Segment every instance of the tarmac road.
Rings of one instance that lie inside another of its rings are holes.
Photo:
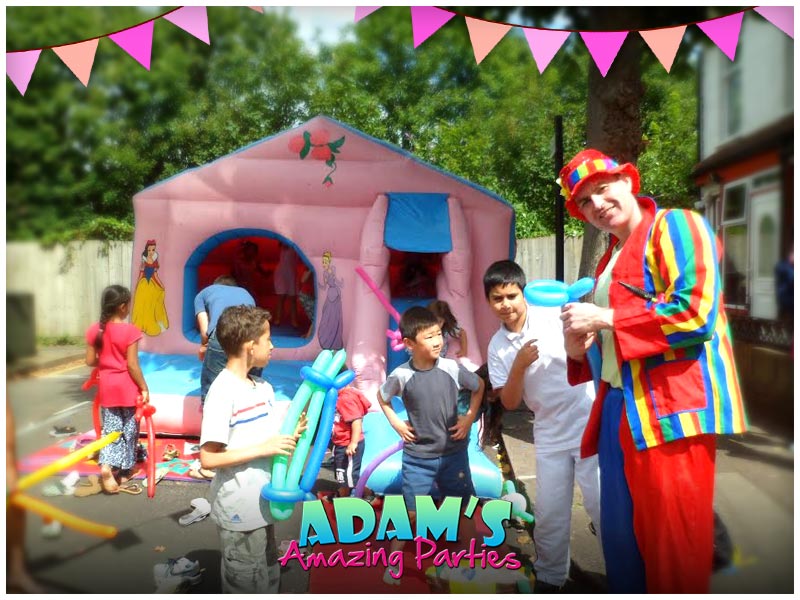
[[[38,516],[29,516],[26,539],[30,570],[41,582],[57,591],[69,593],[154,593],[153,568],[154,564],[182,556],[198,561],[205,570],[203,581],[191,590],[196,593],[218,593],[220,589],[219,572],[219,542],[215,525],[208,519],[186,526],[178,524],[179,517],[191,511],[190,500],[206,495],[208,484],[204,482],[179,482],[163,480],[157,485],[155,498],[149,499],[146,494],[109,496],[101,494],[87,497],[61,496],[44,498],[47,502],[84,518],[118,527],[118,536],[110,540],[95,538],[64,528],[57,539],[47,539],[41,534],[42,522]],[[81,432],[92,429],[91,402],[94,393],[80,390],[90,371],[86,366],[55,372],[47,376],[12,380],[8,384],[7,389],[17,428],[17,450],[21,457],[54,443],[48,433],[54,425],[71,425]],[[298,567],[290,565],[282,574],[281,593],[304,593],[307,588],[307,574]],[[276,536],[279,542],[297,535],[300,525],[299,511],[294,511],[292,518],[277,525]],[[320,486],[325,489],[334,489],[332,474],[323,467]],[[40,484],[30,492],[34,496],[40,496]],[[49,478],[53,483],[60,478]]]

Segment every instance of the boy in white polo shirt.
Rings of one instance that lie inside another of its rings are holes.
[[[293,435],[281,435],[280,430],[285,411],[278,411],[272,386],[262,379],[249,374],[252,367],[265,367],[269,361],[272,349],[268,310],[243,305],[229,307],[223,311],[215,330],[220,343],[228,358],[226,366],[211,384],[205,404],[200,443],[202,468],[215,470],[208,497],[211,507],[211,519],[218,525],[222,557],[221,576],[223,593],[278,593],[280,576],[273,521],[268,502],[261,497],[261,488],[271,480],[272,457],[291,455],[308,422],[302,417]]]
[[[594,398],[594,390],[590,383],[573,387],[568,383],[562,324],[560,318],[560,307],[529,306],[524,299],[525,276],[520,266],[512,261],[506,260],[493,263],[484,275],[484,291],[491,310],[501,320],[501,326],[489,342],[488,363],[490,380],[505,409],[516,409],[522,400],[535,413],[533,435],[536,446],[536,484],[534,541],[537,557],[534,566],[536,574],[536,592],[555,592],[565,584],[570,565],[569,550],[571,514],[575,481],[580,486],[584,499],[584,506],[599,534],[600,515],[599,472],[596,457],[580,460],[580,444]]]

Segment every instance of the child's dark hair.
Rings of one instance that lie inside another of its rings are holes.
[[[503,286],[511,284],[516,284],[522,292],[526,284],[525,275],[521,267],[513,261],[509,260],[502,260],[496,262],[489,266],[483,278],[484,291],[487,300],[492,289],[497,286]]]
[[[502,417],[504,412],[504,408],[494,392],[489,375],[488,368],[488,364],[484,363],[475,373],[484,381],[485,386],[481,412],[482,424],[480,438],[480,444],[482,447],[495,445],[502,442],[501,432],[502,430]]]
[[[402,337],[414,340],[419,332],[424,329],[434,326],[438,326],[438,318],[427,308],[419,306],[408,308],[402,315],[399,326]]]
[[[106,287],[103,291],[101,297],[101,312],[99,322],[99,328],[93,344],[98,353],[102,348],[103,343],[102,340],[106,324],[116,313],[120,305],[129,303],[131,300],[131,293],[128,288],[120,285],[112,285]]]
[[[237,355],[246,342],[256,340],[265,332],[265,325],[271,317],[269,311],[259,307],[240,305],[226,308],[221,315],[215,328],[215,334],[222,348],[228,356]]]
[[[443,333],[454,337],[458,328],[458,323],[447,302],[439,300],[434,300],[428,305],[428,309],[439,319],[443,320],[442,331]]]
[[[214,284],[217,285],[233,286],[237,286],[237,282],[235,278],[231,275],[220,275],[214,280]]]

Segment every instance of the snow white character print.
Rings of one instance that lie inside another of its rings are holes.
[[[147,240],[144,251],[142,252],[140,268],[135,292],[131,317],[131,322],[149,336],[157,336],[170,327],[165,306],[165,288],[158,275],[159,265],[158,260],[159,256],[156,250],[156,239]]]

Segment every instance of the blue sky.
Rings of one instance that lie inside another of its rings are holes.
[[[354,22],[355,10],[353,6],[347,7],[273,6],[264,6],[265,12],[288,12],[290,18],[298,24],[298,32],[300,36],[310,48],[316,49],[315,38],[318,32],[321,40],[325,42],[335,42],[340,40],[342,36],[342,28]]]

